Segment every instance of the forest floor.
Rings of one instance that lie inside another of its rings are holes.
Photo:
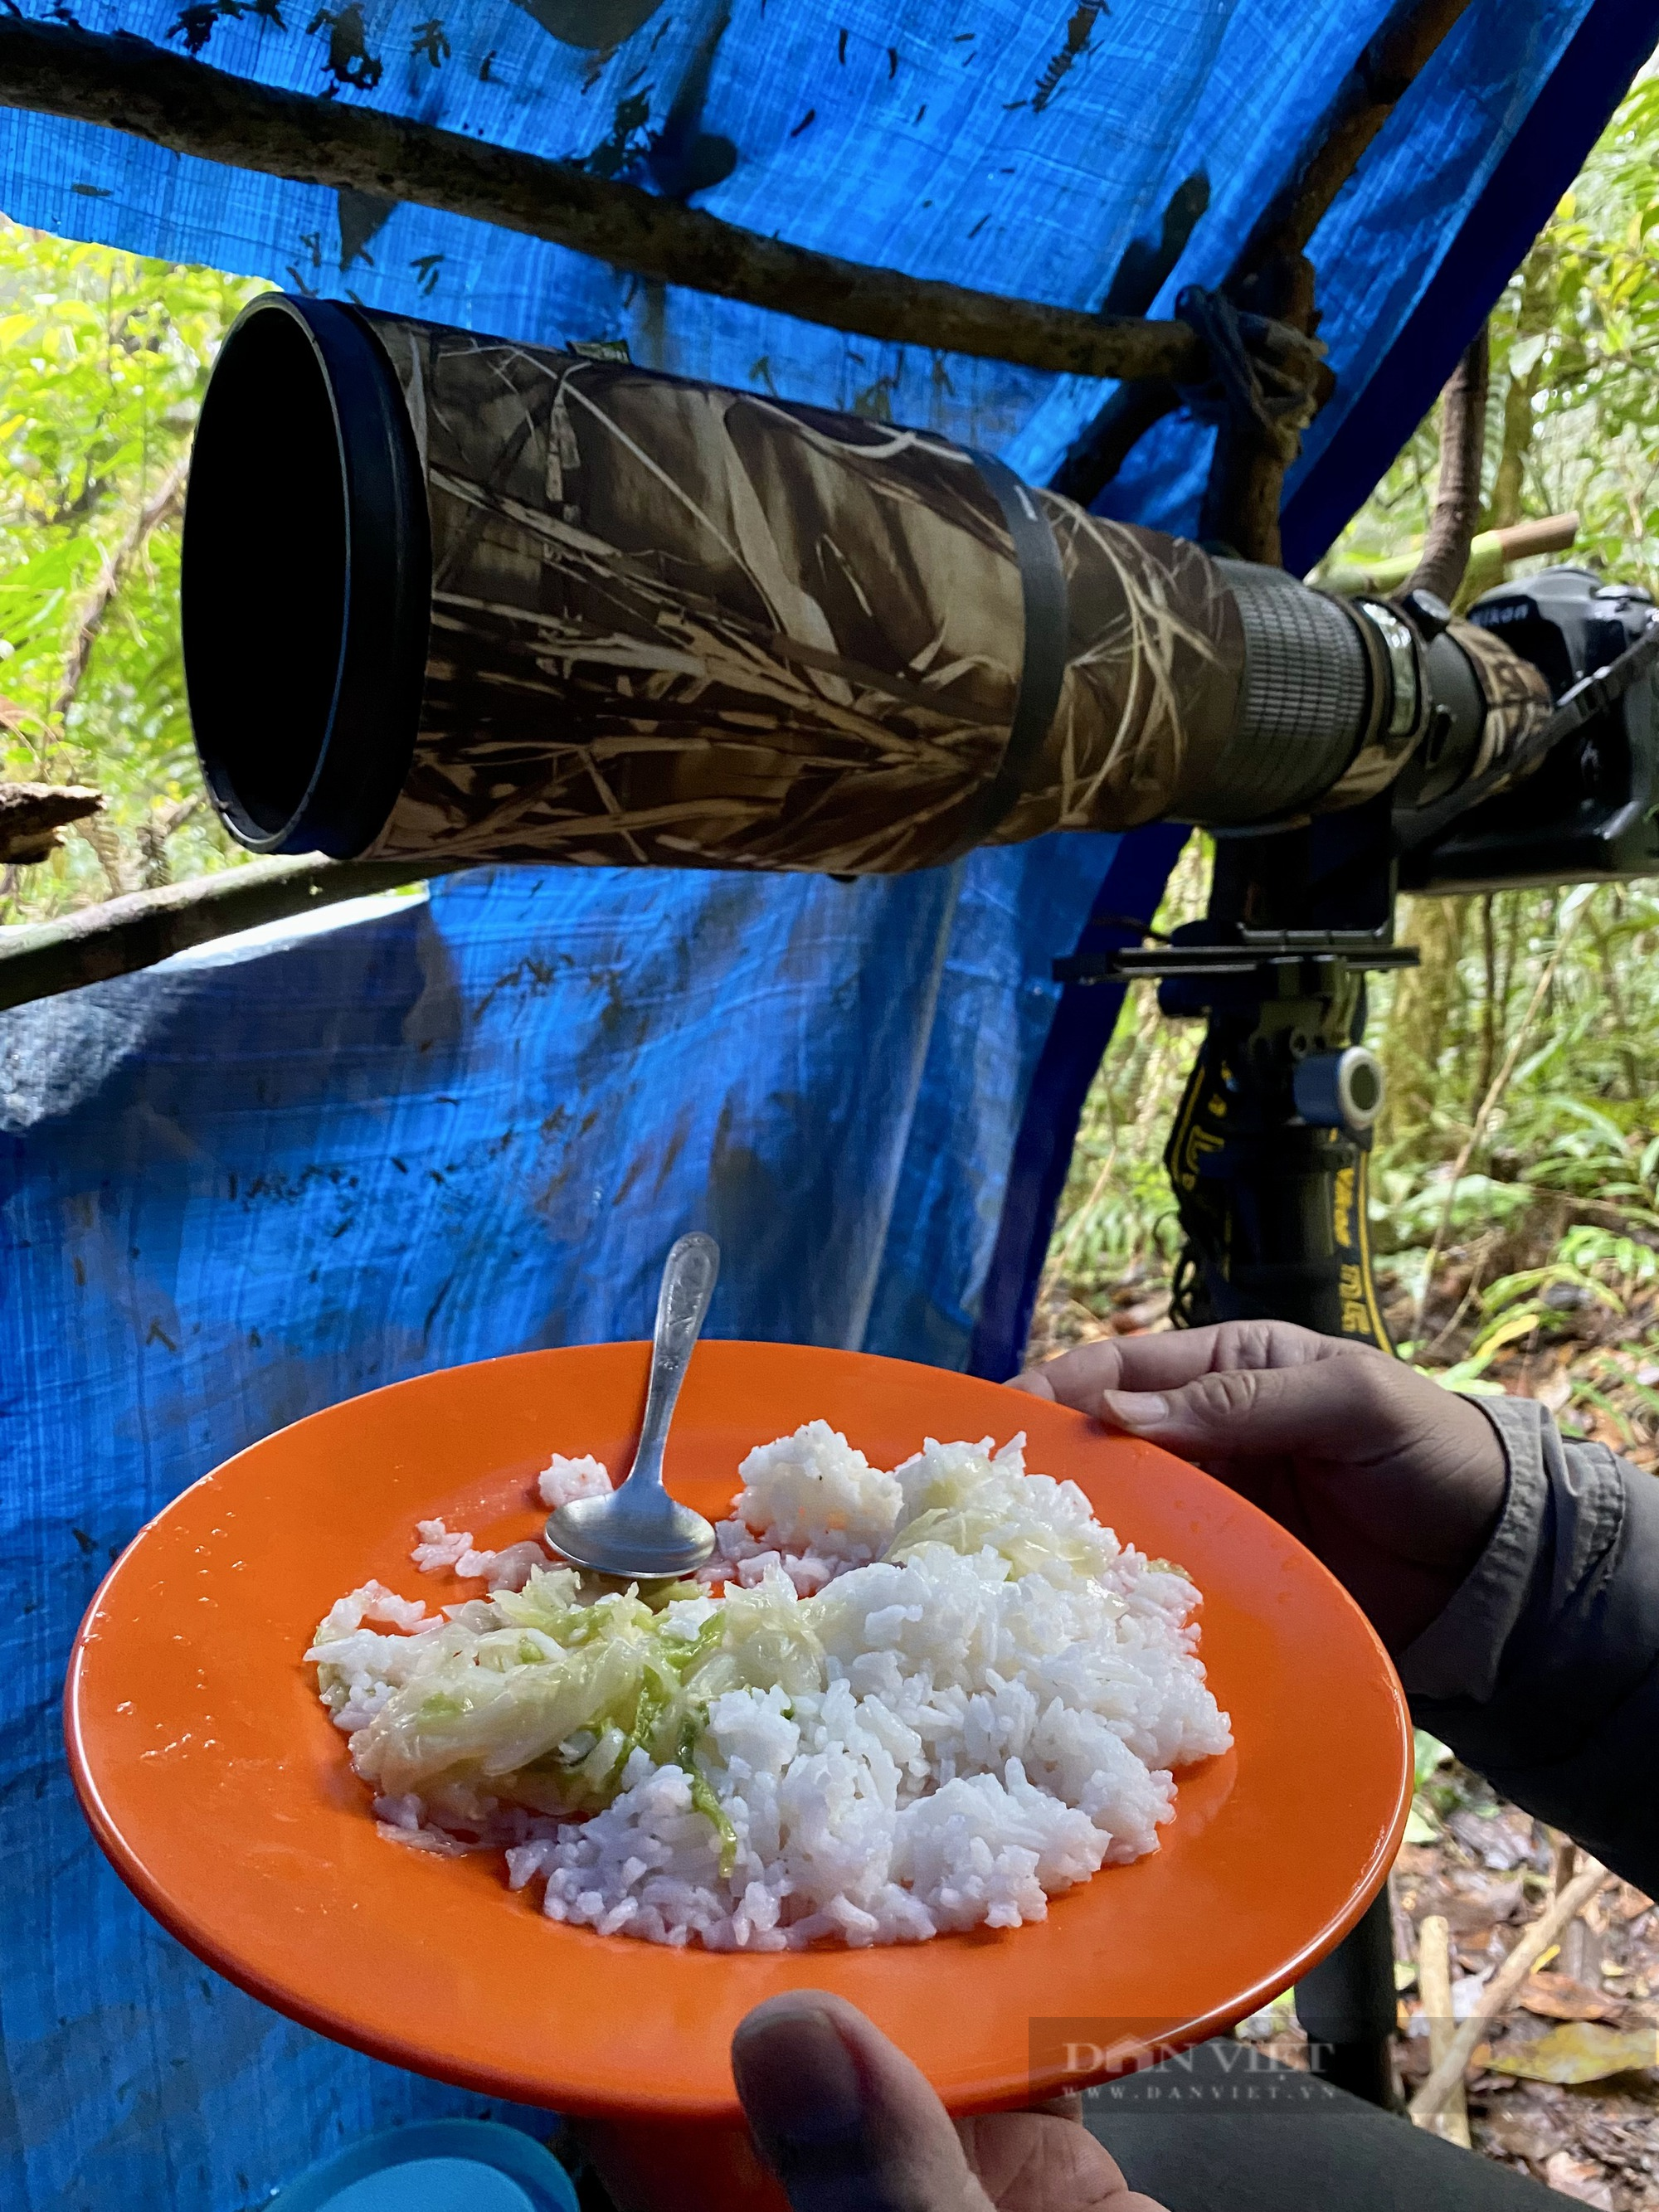
[[[1659,2074],[1652,2065],[1659,2023],[1659,1911],[1643,1893],[1612,1878],[1528,1978],[1517,2004],[1487,2032],[1466,2082],[1468,2139],[1474,2150],[1575,2200],[1613,2212],[1648,2212],[1659,2203]],[[1429,2022],[1419,1989],[1419,1932],[1431,1914],[1448,1922],[1453,2018],[1464,2017],[1521,1931],[1549,1902],[1562,1839],[1494,1795],[1478,1777],[1449,1761],[1419,1794],[1412,1826],[1429,1839],[1403,1844],[1391,1876],[1400,2027],[1395,2051],[1403,2094],[1409,2098],[1430,2071]],[[1285,2063],[1306,2066],[1305,2043],[1285,1996],[1237,2031]]]
[[[1530,1977],[1516,2007],[1493,2027],[1466,2082],[1469,2138],[1475,2150],[1580,2202],[1618,2212],[1659,2212],[1659,1907],[1612,1878]],[[1565,1840],[1505,1801],[1425,1736],[1419,1739],[1419,1787],[1410,1827],[1391,1875],[1400,2025],[1395,2057],[1407,2096],[1429,2071],[1428,2023],[1418,1990],[1419,1928],[1433,1914],[1448,1922],[1453,2016],[1467,2013],[1525,1924],[1539,1917],[1571,1852]],[[1571,1431],[1601,1440],[1653,1474],[1659,1467],[1659,1290],[1616,1313],[1593,1296],[1553,1294],[1547,1318],[1495,1354],[1481,1382],[1545,1403]],[[1032,1331],[1030,1356],[1039,1360],[1077,1343],[1169,1327],[1168,1273],[1154,1265],[1078,1295],[1062,1281],[1047,1284]],[[1539,1262],[1524,1244],[1498,1249],[1494,1234],[1448,1251],[1424,1305],[1419,1364],[1444,1373],[1465,1359],[1480,1316],[1468,1286]],[[1287,1995],[1237,2031],[1293,2065],[1307,2062]],[[1378,1273],[1390,1327],[1401,1338],[1415,1331],[1412,1303],[1382,1265]]]

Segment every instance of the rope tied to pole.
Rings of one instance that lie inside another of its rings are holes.
[[[1176,297],[1176,315],[1196,332],[1203,343],[1212,373],[1204,381],[1178,386],[1183,404],[1200,421],[1245,430],[1274,449],[1287,465],[1298,453],[1301,431],[1311,422],[1317,405],[1315,382],[1325,349],[1318,340],[1303,337],[1294,350],[1282,344],[1282,327],[1261,315],[1240,309],[1221,291],[1188,285]]]

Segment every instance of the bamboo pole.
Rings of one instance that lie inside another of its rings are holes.
[[[516,149],[485,143],[392,112],[274,88],[128,37],[94,34],[64,24],[0,15],[0,104],[130,132],[176,153],[256,172],[416,204],[549,240],[639,275],[872,337],[1096,378],[1195,380],[1207,374],[1205,348],[1187,323],[1091,313],[989,294],[810,251],[731,225],[702,210]],[[1305,337],[1290,329],[1268,339],[1285,363],[1315,362]]]
[[[1575,511],[1478,532],[1471,540],[1463,598],[1503,581],[1511,562],[1539,555],[1571,550],[1577,535],[1581,519]],[[1314,574],[1313,580],[1322,590],[1349,596],[1390,597],[1404,589],[1424,557],[1421,548],[1414,544],[1404,551],[1365,563],[1343,562]]]
[[[449,863],[406,860],[392,863],[339,862],[316,855],[264,859],[183,884],[119,897],[43,925],[0,930],[0,1011],[146,968],[190,947],[228,934],[318,909],[323,905],[399,888],[424,877],[447,872]]]

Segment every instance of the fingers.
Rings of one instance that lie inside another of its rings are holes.
[[[999,2212],[1163,2212],[1152,2200],[1129,2190],[1121,2172],[1109,2154],[1079,2121],[1030,2112],[993,2114],[960,2122],[957,2130],[979,2184]]]
[[[941,2103],[918,2069],[852,2006],[827,1993],[806,1990],[768,2001],[744,2016],[732,2039],[732,2064],[738,2091],[755,2141],[783,2185],[794,2212],[992,2212],[991,2203],[973,2177],[963,2145]]]
[[[1355,1464],[1399,1449],[1396,1364],[1382,1354],[1352,1346],[1340,1358],[1316,1359],[1288,1367],[1232,1367],[1200,1373],[1194,1379],[1164,1382],[1155,1368],[1103,1393],[1099,1414],[1109,1425],[1158,1443],[1182,1456],[1238,1460],[1301,1455]]]
[[[1121,1340],[1108,1339],[1074,1348],[1038,1367],[1024,1371],[1008,1386],[1091,1414],[1097,1413],[1103,1389],[1117,1386],[1121,1374]]]
[[[732,2044],[734,2076],[751,2133],[786,2190],[793,2212],[1161,2212],[1151,2200],[1131,2193],[1111,2157],[1077,2121],[1036,2112],[994,2115],[954,2125],[919,2069],[852,2005],[827,1993],[805,1990],[759,2005],[740,2022]]]
[[[1080,1346],[1019,1376],[1012,1386],[1089,1413],[1098,1413],[1104,1391],[1156,1392],[1181,1388],[1216,1369],[1256,1369],[1298,1365],[1355,1349],[1291,1324],[1271,1322],[1232,1322],[1191,1330],[1177,1330],[1112,1338]]]

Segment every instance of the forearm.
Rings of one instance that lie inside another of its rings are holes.
[[[1565,1443],[1544,1409],[1526,1400],[1479,1401],[1499,1434],[1510,1466],[1504,1510],[1484,1554],[1442,1616],[1402,1655],[1401,1672],[1416,1719],[1519,1805],[1566,1832],[1649,1894],[1659,1892],[1659,1484],[1600,1446]]]

